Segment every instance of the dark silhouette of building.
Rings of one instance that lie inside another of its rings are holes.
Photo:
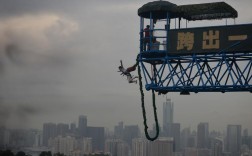
[[[70,126],[70,133],[75,134],[76,132],[76,128],[77,130],[76,125],[75,123],[71,123]]]
[[[48,146],[48,140],[51,138],[55,138],[57,135],[57,128],[56,124],[52,123],[44,123],[43,126],[43,144],[44,146]]]
[[[105,128],[103,127],[87,127],[87,137],[93,138],[92,139],[92,146],[93,152],[104,151],[105,137]]]
[[[180,141],[180,123],[173,123],[171,128],[172,132],[172,137],[174,141],[174,146],[175,152],[179,152],[181,150]]]
[[[79,136],[82,138],[87,136],[87,117],[83,115],[82,115],[80,116],[79,117],[79,123],[78,128]]]
[[[124,139],[128,144],[131,148],[133,146],[131,146],[132,144],[132,139],[137,138],[140,136],[140,131],[138,125],[127,125],[129,126],[125,126],[124,131]]]
[[[227,143],[227,152],[231,153],[231,156],[236,156],[240,155],[241,147],[241,125],[228,125],[227,128],[227,139],[226,137]]]
[[[243,132],[242,141],[242,145],[246,145],[250,150],[252,146],[252,138],[250,135],[249,137],[248,130],[249,129],[244,129]]]
[[[115,138],[120,139],[124,138],[123,137],[123,131],[124,129],[123,122],[119,122],[117,126],[114,127],[114,132]]]
[[[66,136],[69,131],[69,125],[68,124],[60,123],[58,124],[57,125],[57,136]]]
[[[189,138],[191,134],[191,132],[190,128],[184,128],[181,132],[181,135],[180,139],[181,137],[180,145],[181,149],[184,149],[190,146],[188,145],[189,143]]]
[[[171,130],[172,132],[173,116],[173,110],[174,112],[173,102],[171,102],[171,99],[166,99],[166,102],[163,103],[163,128],[164,136],[167,137],[172,137],[172,133]]]
[[[223,154],[223,140],[218,138],[211,138],[211,144],[212,156],[222,156]]]
[[[209,148],[209,127],[208,123],[200,123],[199,125],[198,123],[197,132],[197,147],[200,148],[204,149],[205,148]]]

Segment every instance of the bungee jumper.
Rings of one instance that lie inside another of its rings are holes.
[[[143,116],[144,122],[144,129],[146,137],[148,140],[153,141],[157,139],[159,135],[159,127],[157,114],[157,110],[155,100],[155,94],[153,89],[152,92],[152,101],[153,107],[154,117],[156,128],[156,135],[153,137],[151,137],[148,133],[147,119],[146,114],[144,98],[144,94],[142,81],[141,70],[138,59],[139,55],[138,54],[136,61],[136,62],[133,66],[129,67],[126,70],[123,66],[122,60],[120,60],[121,65],[118,67],[119,71],[117,72],[121,72],[121,75],[126,75],[129,82],[130,83],[138,83],[136,82],[138,81],[133,79],[138,78],[139,80],[139,88],[141,96],[141,104]],[[138,76],[133,76],[129,73],[136,70],[136,67],[138,67]]]
[[[122,73],[120,74],[124,76],[125,74],[127,77],[128,82],[131,83],[137,83],[137,80],[134,80],[139,77],[135,76],[134,76],[130,74],[130,72],[135,71],[137,66],[137,64],[133,65],[134,66],[128,67],[126,70],[123,66],[122,60],[120,60],[121,65],[118,67],[119,71],[117,71]]]

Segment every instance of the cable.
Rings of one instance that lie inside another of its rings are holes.
[[[141,103],[142,111],[144,122],[143,121],[144,125],[144,129],[145,135],[148,140],[153,141],[157,139],[159,135],[159,127],[157,113],[156,109],[157,110],[155,102],[155,94],[153,89],[152,91],[152,97],[153,109],[155,122],[156,130],[156,135],[154,137],[150,137],[149,133],[148,132],[148,128],[146,114],[145,106],[144,101],[144,95],[142,81],[141,71],[140,66],[138,61],[137,59],[138,69],[139,86],[139,87],[141,95]]]

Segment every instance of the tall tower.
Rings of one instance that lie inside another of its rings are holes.
[[[79,119],[78,129],[80,137],[86,137],[87,135],[87,117],[83,115],[81,115],[80,114]]]
[[[163,103],[163,129],[165,136],[167,136],[171,137],[171,127],[173,123],[173,110],[174,112],[173,102],[171,102],[171,99],[167,99],[166,97],[166,102]]]
[[[51,138],[55,138],[57,134],[57,128],[56,124],[52,123],[44,123],[43,126],[43,144],[44,146],[48,146],[48,140]]]
[[[230,152],[231,154],[231,156],[236,156],[240,154],[241,146],[241,125],[228,125],[227,128],[227,152]]]
[[[119,122],[117,126],[114,127],[114,134],[117,139],[122,139],[123,137],[123,132],[124,128],[122,120],[121,122]]]
[[[208,123],[200,123],[199,125],[198,123],[197,132],[197,147],[200,148],[209,148],[209,127]]]

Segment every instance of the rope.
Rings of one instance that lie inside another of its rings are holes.
[[[155,122],[156,130],[156,135],[154,137],[150,137],[149,133],[148,132],[148,128],[146,114],[145,106],[144,101],[144,95],[142,81],[141,71],[140,66],[138,61],[137,59],[138,69],[139,86],[139,87],[141,95],[141,101],[142,111],[144,122],[143,121],[144,125],[144,129],[145,135],[148,140],[153,141],[157,139],[159,135],[159,127],[157,113],[156,109],[157,110],[155,102],[155,94],[153,89],[152,91],[152,97],[153,109]]]

